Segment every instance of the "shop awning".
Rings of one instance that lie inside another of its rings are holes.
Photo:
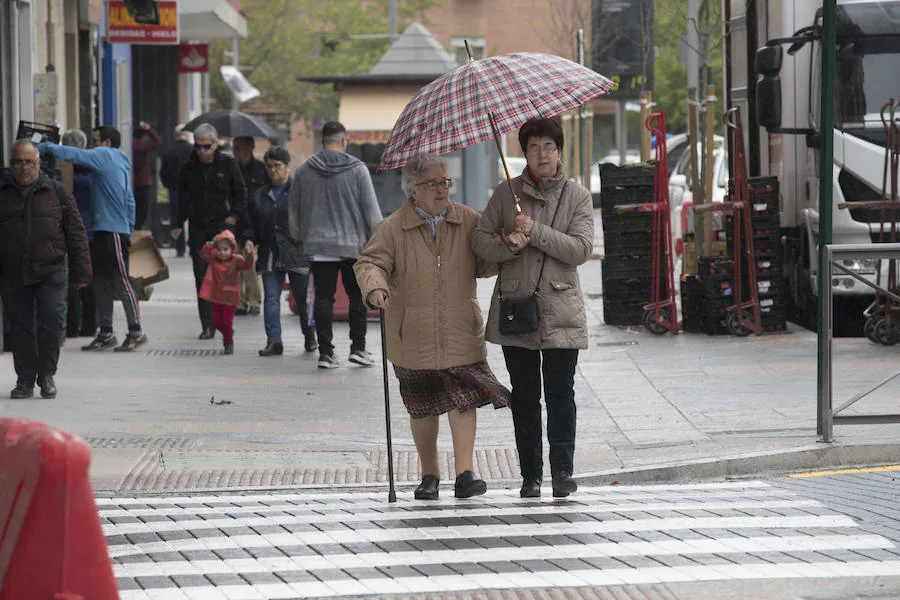
[[[227,0],[183,0],[178,3],[178,10],[180,22],[180,39],[185,42],[192,41],[201,42],[247,36],[247,21]]]

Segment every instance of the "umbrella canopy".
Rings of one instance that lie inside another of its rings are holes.
[[[230,110],[220,110],[202,114],[188,122],[183,129],[187,131],[193,131],[201,124],[205,123],[214,126],[220,136],[233,138],[243,136],[267,138],[280,138],[278,132],[259,118],[242,112]]]
[[[614,85],[612,81],[584,66],[558,56],[536,53],[513,53],[470,62],[444,75],[425,87],[410,101],[401,114],[386,145],[379,170],[402,167],[410,156],[426,153],[443,154],[461,149],[517,129],[532,118],[549,118],[576,107],[610,90]]]

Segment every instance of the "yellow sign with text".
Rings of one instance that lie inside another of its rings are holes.
[[[113,43],[150,44],[179,44],[177,0],[160,0],[156,2],[155,11],[138,19],[128,11],[124,1],[110,0],[109,5],[109,19],[108,40]]]

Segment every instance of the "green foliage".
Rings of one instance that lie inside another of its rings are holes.
[[[239,41],[239,61],[245,76],[262,94],[252,102],[276,108],[285,118],[302,119],[311,122],[337,117],[337,97],[330,84],[313,84],[296,81],[297,76],[326,76],[365,73],[381,58],[391,44],[387,36],[352,40],[351,36],[389,34],[389,0],[244,0],[241,7],[248,21],[248,37]],[[210,44],[211,91],[212,109],[231,108],[231,96],[218,73],[221,65],[230,63],[231,40]],[[439,4],[438,0],[398,0],[398,18],[400,30],[414,20],[422,18],[426,9]]]
[[[687,34],[689,23],[687,12],[687,2],[683,0],[656,0],[654,7],[654,40],[657,50],[654,63],[654,80],[653,101],[657,103],[657,108],[665,112],[668,129],[674,133],[687,131],[687,66],[678,62],[681,54],[682,36]],[[720,99],[717,105],[717,112],[722,112],[722,100],[724,93],[722,82],[722,45],[720,3],[716,0],[706,0],[706,5],[711,11],[708,24],[700,23],[700,35],[709,34],[710,43],[708,68],[701,78],[701,88],[708,75],[710,84],[715,86],[717,95]],[[705,92],[705,88],[698,92],[701,97]],[[699,4],[703,5],[704,0],[700,0]]]

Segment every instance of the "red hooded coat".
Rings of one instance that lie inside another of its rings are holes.
[[[239,271],[250,270],[255,262],[238,255],[236,241],[232,232],[227,229],[216,235],[212,242],[207,242],[200,251],[201,258],[209,263],[199,294],[199,297],[217,304],[236,306],[240,306],[240,286]],[[228,260],[220,260],[216,254],[215,242],[223,239],[229,241],[235,250]]]

